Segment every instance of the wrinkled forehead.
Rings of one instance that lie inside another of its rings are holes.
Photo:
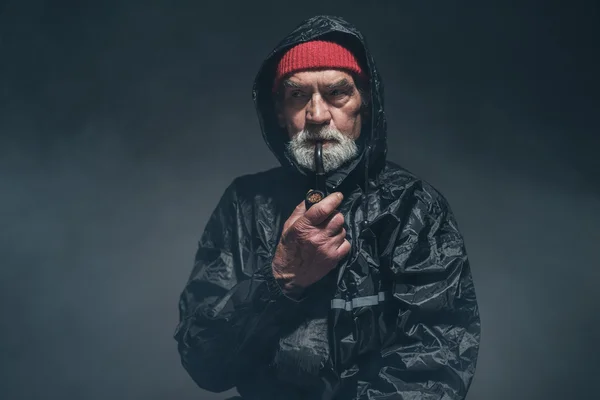
[[[318,70],[301,71],[288,75],[282,82],[282,86],[284,89],[289,88],[302,88],[306,89],[311,88],[321,90],[325,89],[349,87],[351,88],[356,87],[355,79],[352,74],[346,71],[334,69],[320,69]]]

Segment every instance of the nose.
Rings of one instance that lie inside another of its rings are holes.
[[[327,104],[319,94],[312,95],[312,97],[307,106],[306,113],[306,122],[317,125],[324,125],[329,123],[331,119],[331,115]]]

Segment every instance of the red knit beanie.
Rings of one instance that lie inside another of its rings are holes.
[[[299,71],[315,69],[340,69],[352,72],[364,78],[363,71],[359,64],[357,59],[348,49],[337,43],[333,42],[318,40],[313,41],[304,42],[297,45],[288,50],[281,58],[277,67],[273,87],[273,92],[276,92],[279,84],[284,77],[288,75]]]

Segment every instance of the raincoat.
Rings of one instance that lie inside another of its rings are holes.
[[[244,400],[287,399],[351,400],[384,399],[455,400],[464,399],[474,376],[480,341],[480,320],[474,286],[464,241],[447,200],[434,187],[400,166],[386,160],[386,126],[382,80],[360,32],[340,17],[318,16],[305,21],[280,42],[263,63],[254,82],[253,95],[264,139],[282,166],[236,178],[228,186],[209,219],[200,240],[193,269],[179,301],[180,321],[174,333],[183,366],[199,387],[216,393],[235,387]],[[368,69],[370,99],[368,113],[359,139],[360,156],[327,176],[328,192],[341,191],[345,198],[338,209],[343,213],[351,251],[329,275],[308,288],[301,302],[285,296],[272,275],[271,264],[284,223],[315,181],[312,173],[297,165],[286,149],[287,134],[280,129],[274,111],[271,87],[277,58],[292,45],[318,38],[341,41],[354,52]],[[302,363],[311,356],[318,361],[317,368]],[[313,321],[324,321],[321,332]]]

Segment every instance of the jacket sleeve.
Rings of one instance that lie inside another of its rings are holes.
[[[209,219],[199,243],[192,272],[179,300],[180,321],[174,333],[183,366],[199,387],[212,392],[221,392],[238,385],[241,376],[248,377],[255,366],[261,363],[268,363],[268,346],[278,342],[273,340],[286,321],[294,315],[294,310],[301,301],[296,301],[284,295],[272,274],[271,261],[273,249],[268,251],[256,251],[248,245],[252,240],[242,240],[244,229],[234,181],[226,190]]]
[[[445,199],[439,195],[428,210],[416,207],[409,216],[409,221],[395,239],[391,258],[392,296],[382,315],[382,325],[386,327],[380,354],[370,366],[372,379],[358,383],[356,399],[383,399],[458,400],[465,398],[475,372],[480,340],[480,317],[469,263],[463,239],[451,210]]]

